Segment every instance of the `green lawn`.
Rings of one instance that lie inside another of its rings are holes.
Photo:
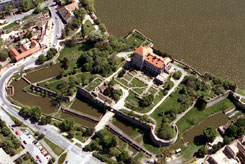
[[[132,76],[128,74],[125,74],[124,76],[124,80],[125,79],[129,81],[132,79]]]
[[[92,24],[90,20],[86,20],[88,21],[85,21],[84,28],[85,33],[87,36],[90,32],[95,30],[95,29]]]
[[[61,82],[61,80],[57,80],[51,79],[51,80],[43,82],[38,84],[40,86],[48,89],[57,93],[61,93],[60,89],[57,88],[57,87]]]
[[[139,101],[140,101],[133,92],[129,92],[129,96],[126,99],[127,103],[126,101],[126,106],[131,109],[138,112],[143,113],[145,113],[151,110],[163,97],[163,92],[161,91],[159,91],[157,95],[155,95],[154,99],[151,105],[147,107],[140,107],[139,105]]]
[[[141,44],[145,41],[140,38],[136,36],[131,35],[131,36],[127,38],[127,44],[131,45],[135,45],[135,47],[137,47],[141,45]]]
[[[243,98],[242,97],[241,102],[245,103],[245,98]]]
[[[245,90],[240,89],[239,88],[236,92],[241,95],[245,96]]]
[[[146,88],[144,87],[142,88],[137,88],[133,89],[135,92],[139,94],[139,95],[143,93]]]
[[[140,161],[144,156],[145,155],[141,152],[139,152],[133,159],[138,163],[140,163]]]
[[[149,93],[154,95],[157,91],[158,90],[156,90],[152,88],[151,87],[148,91]]]
[[[102,81],[98,78],[94,80],[87,86],[84,88],[88,91],[91,91],[99,85]]]
[[[12,23],[11,23],[4,27],[3,26],[3,30],[6,30],[16,26],[18,26],[18,22],[17,24],[16,21]]]
[[[193,126],[198,124],[204,120],[209,116],[218,112],[223,111],[227,111],[234,107],[234,105],[229,99],[225,99],[221,101],[210,107],[205,109],[206,110],[200,111],[196,108],[195,107],[192,109],[183,117],[177,122],[178,130],[179,130],[179,134],[181,134],[186,130],[192,127]]]
[[[84,43],[79,43],[81,44],[75,44],[75,45],[71,47],[65,46],[61,51],[58,59],[63,60],[65,56],[67,58],[69,59],[67,60],[71,60],[71,59],[79,57],[81,54],[83,52],[91,48],[90,45],[88,45]]]
[[[46,142],[56,155],[58,155],[58,156],[62,154],[63,151],[64,153],[64,150],[57,145],[52,142],[46,138],[42,139]]]
[[[172,93],[172,96],[169,96],[157,109],[153,112],[151,116],[155,119],[157,123],[157,127],[159,127],[161,125],[162,121],[162,116],[161,118],[158,114],[162,112],[165,112],[169,110],[173,109],[177,108],[176,109],[180,107],[180,103],[178,103],[178,98],[180,97],[179,90],[181,89],[177,89],[176,91]]]
[[[130,86],[133,87],[145,87],[148,86],[141,81],[136,78],[135,78],[131,81]]]
[[[63,153],[58,160],[58,164],[63,164],[66,158],[67,154],[68,153]]]
[[[198,146],[194,144],[189,144],[191,145],[187,145],[186,147],[184,146],[181,148],[182,150],[181,154],[180,154],[183,160],[181,161],[184,163],[188,162],[189,161],[194,158],[193,156],[196,151],[197,153],[197,150],[202,146]]]

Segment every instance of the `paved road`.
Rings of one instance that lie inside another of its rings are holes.
[[[49,7],[48,7],[50,11],[51,15],[52,22],[54,23],[54,30],[53,35],[52,39],[53,38],[51,42],[52,43],[51,47],[59,48],[58,47],[58,37],[61,37],[62,29],[64,29],[64,25],[60,18],[57,14],[56,10],[57,6],[53,0],[49,0],[48,3],[49,1]]]
[[[19,14],[7,16],[6,19],[8,23],[1,26],[0,25],[0,29],[8,25],[9,24],[13,23],[13,22],[21,19],[29,15],[31,15],[34,10],[33,8],[32,10],[30,10],[27,12],[26,12]],[[43,3],[42,5],[41,3],[41,8],[43,8],[47,6],[49,4],[47,3]]]
[[[36,54],[24,60],[20,61],[10,68],[3,73],[0,79],[0,106],[2,106],[7,112],[20,120],[34,131],[38,131],[41,133],[45,134],[46,138],[47,138],[54,143],[60,146],[61,148],[66,149],[70,158],[75,157],[76,157],[77,161],[81,161],[80,162],[80,164],[85,164],[89,161],[93,161],[92,163],[97,164],[95,163],[100,163],[97,159],[91,156],[91,153],[89,153],[82,151],[82,149],[74,145],[73,144],[70,148],[71,142],[65,138],[60,134],[52,128],[49,126],[42,126],[35,124],[33,124],[29,121],[24,119],[18,115],[18,110],[17,110],[11,106],[11,103],[7,100],[5,95],[6,93],[5,89],[6,85],[6,83],[11,76],[15,73],[18,72],[24,67],[24,68],[33,67],[35,62],[38,57],[39,54]],[[74,164],[79,164],[79,163],[71,163]]]

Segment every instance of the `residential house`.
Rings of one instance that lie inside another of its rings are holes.
[[[237,139],[232,142],[228,145],[225,146],[214,154],[212,155],[208,155],[204,160],[203,164],[241,164],[245,163],[245,145],[244,147],[245,141],[245,136],[244,136],[239,139]]]
[[[79,8],[76,2],[74,0],[73,2],[58,9],[58,13],[62,19],[64,23],[68,23],[69,21],[70,20],[74,18],[74,16],[73,11],[74,11]]]

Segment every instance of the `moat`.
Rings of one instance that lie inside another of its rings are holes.
[[[236,82],[240,88],[245,88],[243,80],[245,77],[244,71],[245,67],[244,62],[244,52],[245,48],[244,44],[245,38],[245,1],[241,0],[232,1],[224,0],[213,1],[193,0],[182,1],[158,0],[151,1],[147,0],[136,0],[132,1],[128,0],[96,0],[96,13],[107,27],[109,32],[119,37],[123,37],[131,30],[135,28],[139,30],[154,40],[154,47],[158,48],[172,55],[173,57],[184,61],[203,73],[210,72],[216,75]]]

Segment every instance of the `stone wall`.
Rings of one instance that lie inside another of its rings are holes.
[[[168,146],[175,143],[178,137],[178,129],[176,125],[173,125],[173,127],[176,132],[176,133],[175,137],[169,140],[164,140],[157,137],[155,133],[155,127],[152,127],[151,130],[150,136],[151,140],[155,143],[154,144],[161,146]]]
[[[164,140],[157,137],[155,133],[155,126],[153,125],[148,124],[144,123],[143,123],[140,121],[136,119],[129,116],[128,115],[116,110],[112,109],[110,110],[116,114],[116,115],[125,119],[128,121],[129,121],[134,124],[143,128],[150,131],[150,137],[153,143],[159,146],[167,146],[172,144],[175,143],[178,137],[178,129],[176,125],[174,125],[174,128],[176,132],[176,136],[173,138],[169,140]]]
[[[47,94],[48,96],[56,98],[57,97],[57,93],[54,92],[42,87],[38,86],[32,84],[30,88],[31,90],[35,90],[35,91],[43,94]],[[69,97],[62,97],[64,101],[70,101]]]
[[[229,97],[228,98],[235,104],[236,108],[240,110],[245,111],[245,103],[243,103],[235,96],[233,92],[230,92]]]
[[[110,124],[106,126],[108,130],[109,130],[116,135],[121,139],[126,142],[131,146],[138,151],[140,151],[149,156],[152,157],[153,155],[144,148],[139,145],[133,140],[129,137],[127,136],[120,130],[112,124]]]
[[[231,92],[232,91],[228,91],[223,94],[217,96],[208,101],[206,108],[207,108],[217,103],[218,102],[223,100],[228,97]]]
[[[81,113],[80,112],[65,108],[66,107],[61,107],[61,111],[67,113],[71,115],[75,115],[74,116],[82,118],[95,123],[98,123],[100,121],[98,119],[88,115]]]
[[[144,123],[135,118],[130,117],[130,116],[119,111],[114,109],[111,109],[111,111],[115,113],[118,116],[125,119],[126,120],[149,131],[150,131],[151,134],[150,135],[153,142],[155,144],[159,146],[166,146],[175,143],[177,139],[178,135],[178,131],[177,126],[174,125],[174,129],[176,130],[176,136],[172,139],[168,140],[164,140],[159,138],[155,135],[155,126],[150,124]],[[78,87],[78,93],[87,98],[91,101],[96,103],[97,105],[106,107],[105,106],[102,102],[97,101],[89,92],[80,87]]]
[[[187,64],[176,59],[173,59],[173,61],[181,65],[182,65],[187,68],[190,69],[195,73],[202,77],[203,75],[192,67]]]

